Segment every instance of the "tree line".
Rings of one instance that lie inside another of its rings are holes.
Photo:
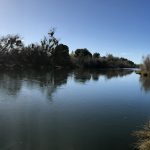
[[[133,62],[125,58],[114,57],[112,54],[110,54],[106,56],[102,56],[98,53],[96,53],[92,54],[89,50],[85,48],[83,49],[78,49],[73,52],[70,55],[69,51],[69,47],[66,45],[59,43],[59,41],[55,36],[55,30],[51,29],[48,34],[48,35],[43,38],[40,42],[41,43],[35,44],[33,43],[26,46],[24,44],[20,36],[16,35],[10,35],[4,36],[0,38],[0,68],[41,68],[39,69],[46,68],[133,68],[137,66]]]

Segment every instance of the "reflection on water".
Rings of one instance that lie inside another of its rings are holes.
[[[26,85],[27,87],[31,89],[31,88],[38,87],[41,91],[46,90],[48,95],[50,96],[57,88],[57,87],[67,83],[67,79],[69,75],[69,72],[67,71],[59,71],[45,72],[41,72],[31,71],[29,72],[1,72],[0,75],[0,90],[4,92],[4,93],[12,96],[16,96],[20,91],[22,87]]]
[[[150,92],[150,77],[145,77],[141,76],[140,78],[140,82],[142,87],[142,90],[143,88],[145,92]]]
[[[142,104],[138,99],[149,99],[149,95],[142,95],[137,84],[138,80],[138,76],[132,73],[132,70],[99,70],[95,71],[91,70],[77,70],[69,71],[57,70],[49,72],[38,72],[34,71],[30,72],[1,72],[0,75],[0,150],[92,150],[90,149],[99,150],[127,150],[131,148],[131,144],[133,140],[130,136],[131,131],[139,124],[141,124],[141,120],[145,121],[145,115],[150,115],[149,107],[149,100]],[[143,104],[144,108],[141,110]]]
[[[120,69],[122,70],[96,70],[98,71],[90,70],[77,70],[73,71],[65,70],[56,70],[49,72],[38,72],[34,71],[26,72],[1,72],[0,75],[0,90],[4,92],[9,95],[14,96],[20,91],[22,86],[25,84],[30,88],[34,88],[34,86],[38,86],[40,90],[46,89],[48,95],[50,96],[57,88],[58,87],[64,84],[67,84],[67,81],[68,77],[73,76],[75,81],[83,83],[90,80],[99,80],[100,75],[101,76],[103,76],[107,79],[110,79],[116,77],[120,77],[131,74],[134,71],[130,70],[126,70]]]
[[[74,71],[74,75],[75,81],[76,81],[84,83],[89,80],[91,80],[91,79],[96,81],[99,80],[99,77],[103,76],[107,79],[109,79],[117,77],[122,77],[130,74],[134,71],[133,70],[125,69],[119,69],[117,70],[111,69],[107,70],[80,70]]]

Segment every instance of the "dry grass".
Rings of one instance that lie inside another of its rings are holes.
[[[150,150],[150,122],[146,125],[145,125],[143,129],[139,131],[134,132],[134,135],[138,138],[138,142],[136,144],[136,148],[139,150]]]

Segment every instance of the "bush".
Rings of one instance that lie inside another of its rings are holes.
[[[89,49],[88,51],[85,47],[85,49],[77,49],[75,52],[75,56],[78,57],[92,57],[92,55],[89,51]]]
[[[141,70],[143,70],[150,71],[150,55],[149,55],[145,57],[143,57],[143,64],[141,66]]]

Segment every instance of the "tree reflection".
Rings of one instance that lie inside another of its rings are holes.
[[[22,83],[21,80],[21,76],[19,74],[12,72],[10,74],[8,73],[0,73],[0,90],[9,95],[14,96],[19,92],[17,91],[20,91]]]
[[[41,90],[41,92],[46,92],[48,97],[50,98],[52,93],[60,86],[67,83],[67,79],[69,75],[70,71],[66,70],[65,71],[61,70],[55,70],[48,72],[44,71],[40,72],[34,71],[23,71],[25,72],[15,71],[1,72],[0,75],[0,91],[3,91],[0,93],[5,93],[6,95],[17,96],[17,95],[23,87],[25,85],[28,87],[26,88],[32,89],[37,88]]]
[[[133,72],[132,70],[125,70],[121,69],[123,70],[76,70],[72,71],[68,70],[55,70],[47,72],[48,71],[43,71],[39,72],[35,71],[9,71],[1,72],[0,75],[0,91],[3,91],[0,93],[5,93],[5,95],[17,96],[17,95],[25,85],[27,89],[37,89],[41,91],[43,93],[47,93],[47,96],[50,101],[53,93],[57,90],[57,88],[65,84],[67,84],[68,77],[69,77],[72,75],[74,78],[75,82],[85,83],[90,80],[94,80],[95,81],[99,80],[100,76],[104,76],[105,78],[110,79],[116,77],[121,77],[129,74]],[[143,83],[144,85],[149,83],[145,82],[147,83]]]
[[[140,77],[140,81],[142,88],[142,90],[143,88],[145,92],[150,92],[150,77],[146,77],[142,76]]]
[[[86,83],[88,81],[92,79],[92,80],[97,81],[99,80],[100,76],[104,76],[106,79],[110,79],[116,77],[116,78],[119,77],[125,76],[130,74],[134,71],[133,70],[125,69],[116,69],[118,70],[110,69],[106,69],[108,70],[102,69],[104,70],[75,70],[74,73],[74,78],[76,82]]]
[[[106,77],[108,79],[120,77],[122,77],[130,74],[133,73],[133,70],[129,69],[114,69],[110,70],[105,70],[100,74]]]
[[[74,80],[77,82],[85,83],[87,81],[91,79],[91,72],[90,72],[87,70],[75,70],[74,73]]]

